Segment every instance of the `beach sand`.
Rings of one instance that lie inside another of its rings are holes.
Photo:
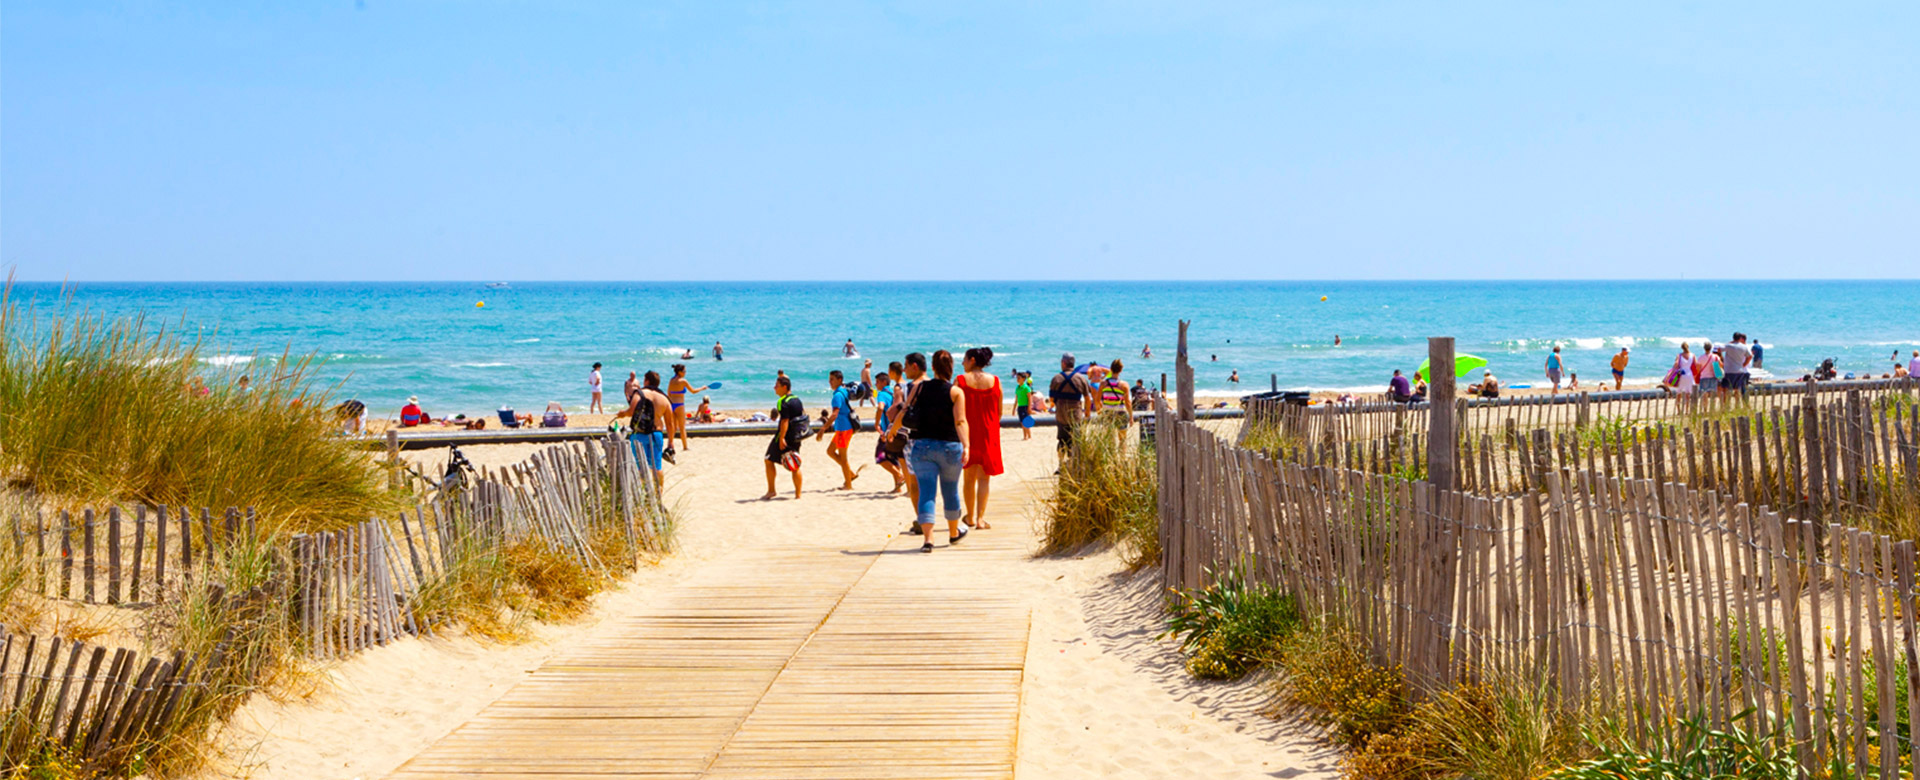
[[[885,494],[891,483],[884,471],[869,466],[852,492],[829,491],[838,484],[838,469],[825,455],[824,444],[809,440],[803,449],[806,489],[801,500],[762,501],[764,437],[696,439],[667,473],[669,502],[680,506],[676,552],[628,578],[618,590],[597,597],[592,613],[574,622],[537,627],[526,642],[502,646],[459,636],[401,640],[331,666],[320,689],[279,702],[260,696],[241,709],[224,741],[235,758],[218,772],[262,778],[381,777],[473,715],[572,640],[592,633],[602,621],[644,609],[706,562],[746,546],[794,544],[873,544],[902,529],[912,516],[906,499]],[[1170,642],[1158,639],[1157,586],[1151,576],[1127,573],[1113,549],[1081,554],[1010,561],[992,579],[1028,599],[1033,609],[1019,740],[1018,775],[1023,778],[1334,777],[1337,760],[1313,735],[1262,714],[1272,701],[1267,681],[1255,679],[1222,685],[1187,678]],[[1007,474],[995,481],[1004,507],[1024,505],[1024,495],[1046,487],[1054,466],[1052,430],[1038,429],[1030,442],[1011,429],[1002,441]],[[462,449],[476,465],[499,466],[523,460],[541,445],[490,445]],[[988,519],[1013,534],[1033,518],[1003,511]],[[406,452],[416,464],[439,466],[443,452]],[[873,433],[859,434],[852,452],[872,452]],[[779,484],[786,497],[791,487],[782,471]]]

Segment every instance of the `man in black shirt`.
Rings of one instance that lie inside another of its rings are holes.
[[[767,491],[761,500],[770,500],[776,497],[776,464],[783,466],[791,472],[795,499],[800,499],[802,483],[799,452],[800,446],[808,432],[808,421],[802,401],[791,394],[790,379],[782,374],[776,379],[775,388],[778,398],[772,414],[778,425],[775,436],[769,444],[765,457]]]

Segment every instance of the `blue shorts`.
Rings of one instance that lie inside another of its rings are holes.
[[[664,433],[656,431],[651,433],[630,433],[628,437],[630,445],[634,447],[636,459],[643,459],[653,471],[659,471],[662,467],[662,456],[665,446]]]

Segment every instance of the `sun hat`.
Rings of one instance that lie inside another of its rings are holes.
[[[408,403],[413,404],[418,404],[418,396],[408,396]]]

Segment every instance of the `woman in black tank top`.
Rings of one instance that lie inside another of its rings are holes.
[[[906,376],[918,380],[910,393],[904,424],[912,430],[908,461],[918,486],[916,523],[925,535],[922,552],[933,552],[934,499],[940,494],[948,527],[950,546],[960,541],[968,532],[960,527],[962,511],[958,485],[966,458],[967,439],[964,396],[959,388],[952,385],[953,361],[951,354],[943,350],[933,353],[930,376],[927,358],[917,352],[906,357]]]

